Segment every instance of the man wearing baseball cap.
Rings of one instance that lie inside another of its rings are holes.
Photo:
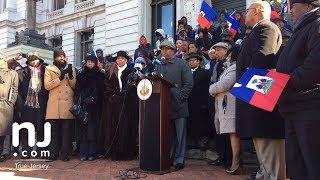
[[[277,65],[277,71],[290,75],[290,80],[279,102],[279,110],[284,118],[286,125],[285,129],[286,133],[286,155],[288,178],[295,179],[320,179],[320,140],[319,142],[320,135],[319,131],[320,127],[320,75],[319,77],[320,68],[320,0],[289,0],[289,12],[294,25],[294,31],[288,43],[280,55]]]

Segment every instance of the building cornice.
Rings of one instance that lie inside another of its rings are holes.
[[[20,20],[15,22],[9,20],[5,20],[0,22],[0,28],[10,27],[11,28],[17,29],[23,27],[27,26],[26,25],[26,20],[22,19],[24,20]]]
[[[96,14],[103,13],[105,12],[105,4],[103,4],[101,5],[95,6],[91,8],[71,14],[59,16],[59,17],[52,19],[42,23],[37,23],[36,27],[38,31],[39,30],[44,29],[53,25],[54,24],[60,24],[72,21],[79,18],[80,17]],[[0,28],[10,27],[11,28],[16,29],[24,27],[26,27],[26,20],[24,19],[13,22],[14,21],[6,20],[0,22]]]
[[[104,13],[105,11],[105,4],[103,4],[101,5],[95,6],[91,8],[81,11],[66,15],[62,15],[56,18],[54,18],[43,23],[38,23],[37,25],[37,29],[44,29],[53,25],[54,24],[60,24],[72,21],[81,17],[90,15],[95,14]]]

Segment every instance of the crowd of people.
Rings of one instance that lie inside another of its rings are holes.
[[[50,121],[51,131],[50,155],[47,159],[68,161],[73,150],[77,152],[81,161],[92,160],[109,157],[113,160],[131,160],[138,156],[138,148],[139,100],[136,93],[136,82],[134,64],[138,61],[146,71],[153,71],[155,60],[161,60],[161,76],[175,85],[171,90],[170,120],[175,128],[172,146],[176,151],[171,153],[172,162],[178,171],[185,168],[186,149],[199,149],[203,152],[209,148],[209,139],[215,134],[215,150],[219,158],[207,161],[209,165],[218,166],[223,165],[230,176],[239,173],[242,164],[240,139],[252,139],[259,164],[259,170],[250,179],[265,179],[284,180],[288,177],[294,179],[319,179],[320,142],[312,140],[318,137],[319,122],[320,94],[319,88],[320,80],[316,73],[320,71],[320,30],[320,2],[313,0],[294,0],[288,3],[294,27],[290,26],[284,18],[272,16],[270,3],[263,1],[254,2],[247,10],[244,17],[241,12],[236,11],[232,16],[241,25],[236,34],[230,33],[226,15],[223,11],[209,29],[203,29],[198,26],[194,28],[188,25],[187,18],[183,17],[178,21],[177,34],[171,38],[162,28],[155,31],[155,45],[154,50],[144,35],[139,38],[139,46],[135,51],[132,59],[125,50],[104,57],[102,48],[89,54],[84,58],[82,70],[78,70],[68,63],[66,55],[62,50],[54,50],[53,64],[48,65],[35,54],[28,55],[25,68],[18,63],[25,55],[18,55],[15,60],[9,60],[2,54],[0,58],[0,141],[1,162],[10,158],[10,145],[4,146],[7,137],[11,135],[11,126],[13,122],[31,122],[35,127],[38,142],[43,140],[43,124]],[[236,99],[229,91],[244,73],[250,67],[290,74],[291,78],[274,112],[267,112]],[[27,130],[21,129],[21,149],[13,148],[15,152],[25,151],[30,152],[33,147],[28,147]],[[84,119],[76,119],[70,110],[74,105],[78,105],[87,113]],[[37,148],[38,156],[44,148]],[[30,153],[20,158],[30,158]]]

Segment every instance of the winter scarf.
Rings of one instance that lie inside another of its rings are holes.
[[[28,67],[30,70],[31,77],[29,83],[28,91],[26,100],[25,105],[32,108],[40,108],[39,104],[39,100],[38,96],[42,86],[41,77],[41,66],[36,67],[28,66]]]

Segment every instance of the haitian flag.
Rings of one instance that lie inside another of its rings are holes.
[[[203,1],[201,5],[200,12],[198,18],[198,22],[201,28],[206,28],[208,29],[212,25],[214,20],[217,19],[218,15],[218,13],[213,9],[204,1]]]
[[[280,73],[261,69],[249,68],[231,90],[230,92],[236,97],[256,107],[272,112],[283,90],[288,82],[290,76],[285,74]]]
[[[271,5],[271,15],[270,20],[275,21],[273,20],[280,19],[280,15],[278,13],[275,9],[275,7]]]
[[[237,33],[240,28],[240,24],[233,16],[233,14],[236,12],[234,12],[228,16],[229,15],[225,14],[227,18],[226,18],[227,20],[231,25],[229,29],[229,31],[232,35],[233,39],[235,37]]]

